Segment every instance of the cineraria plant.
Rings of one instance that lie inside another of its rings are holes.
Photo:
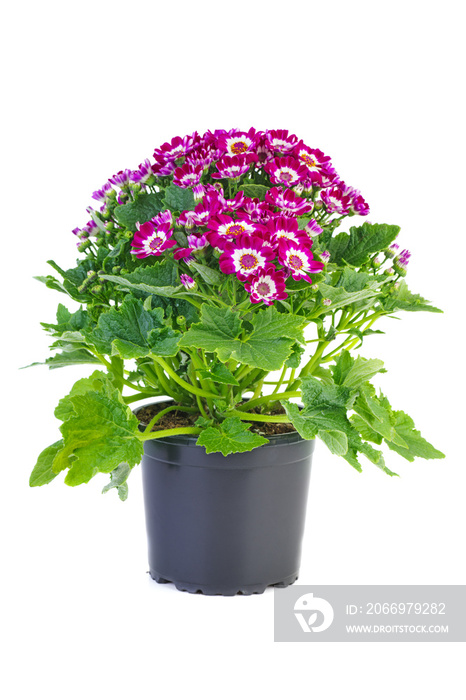
[[[386,396],[376,390],[370,380],[384,370],[382,361],[352,354],[374,330],[376,321],[397,311],[439,311],[420,296],[409,291],[405,279],[410,253],[396,243],[399,226],[367,223],[335,233],[347,217],[368,215],[369,208],[361,193],[341,180],[327,155],[284,130],[255,131],[233,129],[176,137],[159,148],[135,170],[121,170],[92,195],[101,207],[88,209],[89,223],[74,230],[81,259],[68,271],[49,261],[62,280],[49,275],[38,279],[81,305],[71,312],[60,303],[56,323],[42,324],[54,339],[51,347],[58,352],[44,363],[52,368],[91,363],[102,368],[75,383],[68,395],[59,402],[54,415],[62,422],[60,439],[42,452],[30,478],[31,486],[46,484],[66,469],[65,483],[73,486],[87,482],[99,472],[112,474],[106,490],[116,487],[122,500],[127,496],[127,476],[142,457],[144,441],[185,434],[194,435],[207,452],[244,452],[268,443],[260,425],[290,422],[304,439],[318,438],[360,472],[360,454],[391,476],[379,446],[383,443],[407,459],[444,457],[422,437],[407,414],[392,408]],[[172,400],[143,428],[131,409],[131,403],[163,396]],[[176,409],[194,415],[191,426],[156,430],[162,415]]]

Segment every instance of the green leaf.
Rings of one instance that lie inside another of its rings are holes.
[[[199,370],[198,373],[201,378],[224,384],[239,386],[238,382],[228,368],[223,364],[219,363],[215,363],[210,369],[206,370]]]
[[[406,443],[397,438],[391,420],[391,412],[384,406],[380,402],[373,394],[376,394],[370,385],[367,387],[360,387],[360,394],[355,402],[353,407],[355,411],[368,425],[373,430],[384,438],[389,440],[393,440],[402,446],[407,447]]]
[[[69,418],[74,415],[74,407],[71,401],[71,397],[84,394],[90,391],[100,391],[110,397],[114,391],[114,387],[111,383],[111,377],[103,371],[96,370],[90,377],[77,380],[74,384],[69,394],[60,400],[54,412],[55,417],[61,421],[65,421]]]
[[[245,184],[240,187],[246,197],[257,198],[262,201],[264,200],[269,188],[267,186],[258,184]]]
[[[73,406],[73,414],[60,426],[64,441],[64,447],[56,456],[53,463],[53,470],[58,473],[64,469],[69,468],[64,482],[71,486],[86,483],[98,472],[108,473],[112,471],[122,462],[127,462],[131,467],[139,462],[144,452],[138,428],[138,420],[129,407],[124,404],[118,391],[114,390],[108,393],[94,391],[70,396],[70,400]]]
[[[301,346],[297,343],[292,345],[292,350],[291,354],[286,361],[285,366],[293,369],[297,369],[300,365],[303,352],[304,354],[305,348]]]
[[[163,206],[169,209],[173,212],[180,212],[187,210],[191,211],[194,210],[195,204],[194,195],[191,188],[182,188],[176,185],[172,184],[165,189]]]
[[[301,379],[301,390],[303,399],[305,415],[313,415],[327,410],[340,409],[346,409],[349,403],[352,403],[352,398],[355,392],[348,387],[331,384],[325,384],[313,376],[308,376]]]
[[[373,377],[376,373],[385,372],[383,365],[383,361],[376,359],[366,359],[358,356],[354,361],[351,367],[347,373],[342,383],[345,386],[356,388]]]
[[[411,293],[406,283],[403,279],[399,284],[398,288],[393,290],[390,295],[382,300],[383,307],[385,311],[390,312],[397,309],[414,312],[415,311],[427,311],[435,313],[443,313],[441,309],[440,309],[429,304],[431,303],[418,294]]]
[[[111,488],[116,488],[119,496],[120,500],[125,501],[128,496],[128,490],[127,479],[131,472],[131,468],[128,463],[124,462],[111,472],[111,481],[103,488],[102,493],[107,493]]]
[[[194,262],[190,262],[190,267],[194,268],[200,275],[204,281],[211,285],[218,285],[224,281],[224,277],[221,273],[214,269],[202,264]]]
[[[58,354],[45,360],[45,362],[36,362],[27,366],[29,367],[43,365],[47,366],[51,369],[60,368],[74,365],[89,364],[102,364],[93,354],[84,349],[65,351]]]
[[[382,436],[374,430],[358,415],[354,414],[355,415],[351,415],[349,419],[351,423],[361,436],[363,440],[369,441],[379,445],[382,443]]]
[[[30,475],[29,484],[32,487],[44,485],[51,482],[58,474],[52,469],[53,462],[57,454],[63,447],[63,440],[59,440],[42,451],[38,458],[37,462]]]
[[[209,352],[217,352],[222,362],[226,361],[231,356],[231,349],[241,342],[237,340],[242,328],[240,318],[238,313],[229,309],[220,309],[204,304],[201,308],[201,319],[199,323],[193,324],[189,330],[184,334],[179,345],[186,348],[191,347],[201,348]]]
[[[365,289],[353,292],[348,292],[342,287],[334,287],[322,282],[319,285],[319,291],[324,299],[330,299],[331,303],[325,308],[328,310],[335,308],[339,309],[359,302],[363,300],[374,299],[379,295],[378,291],[372,288]]]
[[[148,194],[143,193],[139,195],[137,200],[128,204],[116,206],[114,210],[114,217],[121,225],[132,231],[136,231],[136,222],[143,223],[148,221],[162,210],[162,202],[160,194],[156,193]]]
[[[355,267],[359,267],[368,261],[370,255],[374,254],[383,250],[389,246],[397,236],[400,230],[400,226],[383,224],[370,224],[366,221],[361,227],[350,227],[350,234],[342,233],[329,241],[328,248],[331,255],[331,261],[339,266],[345,262]]]
[[[363,272],[359,272],[349,267],[345,267],[339,280],[338,285],[343,287],[348,292],[353,292],[360,291],[365,288],[367,284],[370,280],[374,281],[368,273]]]
[[[332,453],[341,456],[345,455],[348,450],[348,441],[345,433],[338,430],[319,430],[317,434],[319,438],[323,441]]]
[[[220,309],[203,304],[201,311],[201,321],[197,324],[193,324],[180,341],[180,346],[201,348],[210,352],[216,352],[221,362],[226,362],[230,357],[246,365],[271,371],[281,369],[291,353],[294,342],[303,340],[302,329],[306,322],[303,317],[278,312],[273,306],[255,313],[250,324],[252,328],[243,340],[238,337],[243,329],[238,313],[227,309]]]
[[[214,452],[220,452],[225,456],[232,453],[251,451],[253,449],[267,443],[267,439],[255,433],[250,432],[251,423],[243,423],[238,417],[232,417],[225,420],[217,427],[210,427],[203,430],[200,434],[196,444],[206,447],[206,454]]]
[[[164,322],[164,313],[162,309],[145,309],[142,301],[130,296],[126,296],[120,308],[101,313],[96,329],[87,336],[100,353],[113,355],[117,354],[124,359],[132,359],[144,357],[151,353],[156,355],[173,356],[178,352],[178,343],[181,333],[166,326]]]
[[[414,422],[407,414],[402,411],[392,411],[394,429],[398,438],[400,436],[407,446],[407,448],[402,447],[394,441],[385,440],[388,446],[409,461],[413,461],[415,457],[420,457],[426,459],[436,459],[443,458],[446,456],[434,447],[422,437],[419,431],[415,429]]]

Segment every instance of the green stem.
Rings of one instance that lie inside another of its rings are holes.
[[[138,392],[138,393],[131,395],[123,397],[122,397],[124,402],[128,405],[129,404],[142,399],[153,397],[157,396],[151,392]]]
[[[285,373],[286,375],[287,368],[285,365],[283,368],[279,379],[274,390],[273,389],[272,395],[278,393],[279,389],[281,385],[284,381]]]
[[[287,392],[278,393],[274,395],[272,394],[265,396],[260,397],[257,399],[253,399],[241,405],[241,409],[251,409],[259,405],[270,403],[270,401],[277,401],[277,400],[301,397],[301,392],[295,391],[285,391]]]
[[[174,405],[176,406],[171,406],[164,409],[157,413],[151,420],[145,429],[143,435],[151,432],[153,427],[163,416],[169,412],[176,410],[180,410],[180,411],[192,413],[198,410],[192,407]]]
[[[162,358],[151,354],[152,359],[165,370],[170,377],[180,386],[187,391],[193,394],[206,398],[218,399],[220,397],[218,395],[203,390],[188,383],[178,376]]]
[[[138,436],[142,441],[155,439],[159,439],[163,438],[177,435],[192,434],[197,435],[201,433],[201,428],[195,427],[183,427],[153,432],[148,436],[144,433],[142,433]]]
[[[252,414],[241,411],[232,410],[228,412],[229,416],[237,417],[243,420],[247,420],[253,422],[281,423],[290,423],[290,419],[285,415],[278,415],[272,416],[270,415]]]

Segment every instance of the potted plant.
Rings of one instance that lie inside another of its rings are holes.
[[[54,355],[44,362],[52,369],[80,363],[98,366],[89,377],[78,380],[54,411],[61,422],[61,438],[41,453],[29,479],[32,487],[46,484],[66,470],[65,483],[73,487],[87,482],[100,472],[111,476],[103,491],[115,489],[123,501],[128,495],[127,477],[142,458],[151,576],[160,582],[172,581],[181,589],[224,594],[260,592],[268,585],[289,585],[298,574],[311,455],[316,437],[359,472],[361,455],[392,477],[380,447],[383,443],[411,462],[415,457],[440,458],[444,455],[422,438],[408,414],[396,409],[371,383],[376,374],[385,371],[381,360],[363,357],[357,352],[379,319],[401,311],[440,311],[408,288],[405,279],[410,253],[398,245],[399,226],[365,223],[337,232],[346,217],[366,216],[370,209],[359,191],[341,181],[328,156],[284,130],[255,131],[231,129],[177,137],[157,148],[152,161],[146,160],[136,169],[120,171],[92,195],[101,206],[88,208],[89,223],[73,230],[81,256],[73,269],[64,270],[49,260],[57,275],[37,278],[80,305],[72,311],[59,304],[56,323],[41,324],[53,339]],[[142,401],[144,405],[132,411],[132,404]]]

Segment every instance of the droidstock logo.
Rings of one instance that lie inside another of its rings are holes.
[[[334,611],[332,606],[327,600],[318,597],[314,597],[313,593],[306,593],[297,600],[294,607],[295,615],[303,631],[307,633],[311,632],[321,632],[329,628],[333,621],[334,617]],[[321,617],[319,624],[315,624],[318,620]],[[308,617],[306,621],[306,614]]]

